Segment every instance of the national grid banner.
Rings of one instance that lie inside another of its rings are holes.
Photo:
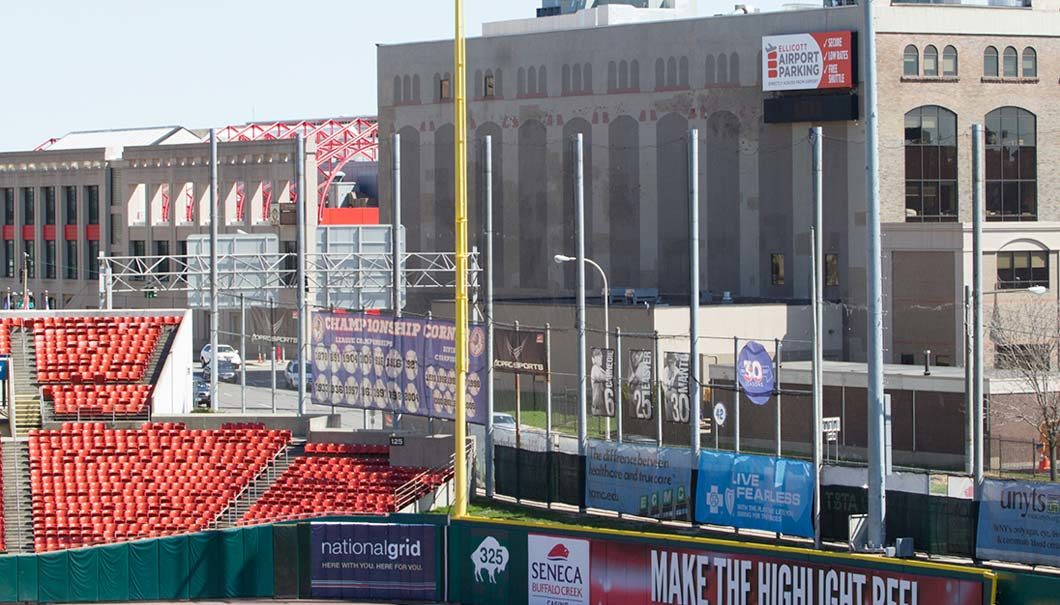
[[[436,600],[440,596],[441,564],[436,547],[440,542],[440,526],[357,523],[312,523],[310,527],[310,584],[312,598],[361,599],[389,600],[393,599]]]
[[[705,451],[701,452],[696,495],[696,521],[702,523],[768,531],[811,538],[814,534],[812,512],[814,480],[812,463],[766,456]]]
[[[321,313],[313,315],[312,332],[313,373],[312,400],[318,404],[372,409],[422,416],[453,419],[455,404],[455,325],[452,321],[399,318],[358,313]],[[485,423],[485,394],[482,383],[485,366],[485,334],[481,326],[471,326],[468,347],[470,359],[467,381],[468,422]]]
[[[985,480],[982,487],[979,509],[976,554],[982,559],[1012,561],[1033,564],[1057,565],[1060,560],[1060,486],[1051,483]]]
[[[585,499],[588,507],[659,519],[688,519],[691,478],[690,450],[681,448],[664,448],[590,440],[587,447]]]

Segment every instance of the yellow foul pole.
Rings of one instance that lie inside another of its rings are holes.
[[[467,241],[467,180],[466,157],[467,150],[466,85],[466,56],[463,22],[463,0],[455,0],[454,80],[455,134],[455,235],[456,252],[455,275],[455,309],[456,383],[455,420],[455,501],[452,511],[453,517],[464,517],[467,512],[467,462],[465,450],[466,434],[466,376],[469,364],[468,358]]]

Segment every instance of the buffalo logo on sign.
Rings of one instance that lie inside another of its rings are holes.
[[[487,577],[489,582],[493,584],[497,583],[496,575],[505,571],[510,558],[508,549],[500,544],[494,536],[487,536],[470,556],[474,566],[474,576],[476,582],[485,582]],[[482,576],[485,572],[486,577]]]
[[[544,331],[521,331],[496,328],[494,342],[494,370],[505,372],[523,374],[547,375],[548,370]]]

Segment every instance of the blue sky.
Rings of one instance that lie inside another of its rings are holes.
[[[197,128],[258,120],[374,114],[376,110],[375,44],[452,37],[452,3],[446,0],[317,0],[310,2],[230,0],[3,0],[0,4],[0,150],[31,149],[48,138],[76,130],[178,124]],[[533,16],[538,0],[465,0],[468,35],[479,35],[482,22]],[[732,1],[699,0],[701,15],[732,11]]]

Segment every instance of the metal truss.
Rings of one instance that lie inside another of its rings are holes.
[[[209,257],[196,255],[170,256],[101,257],[100,262],[100,294],[183,292],[208,291],[210,271]],[[308,287],[318,289],[388,289],[392,287],[392,268],[393,256],[387,253],[315,253],[306,255],[306,274]],[[296,254],[218,254],[218,289],[222,291],[256,292],[266,289],[294,289],[296,271],[287,267],[296,266]],[[455,253],[404,253],[402,259],[403,287],[419,289],[452,289],[455,285]],[[471,290],[479,287],[478,251],[469,253],[468,283]]]

